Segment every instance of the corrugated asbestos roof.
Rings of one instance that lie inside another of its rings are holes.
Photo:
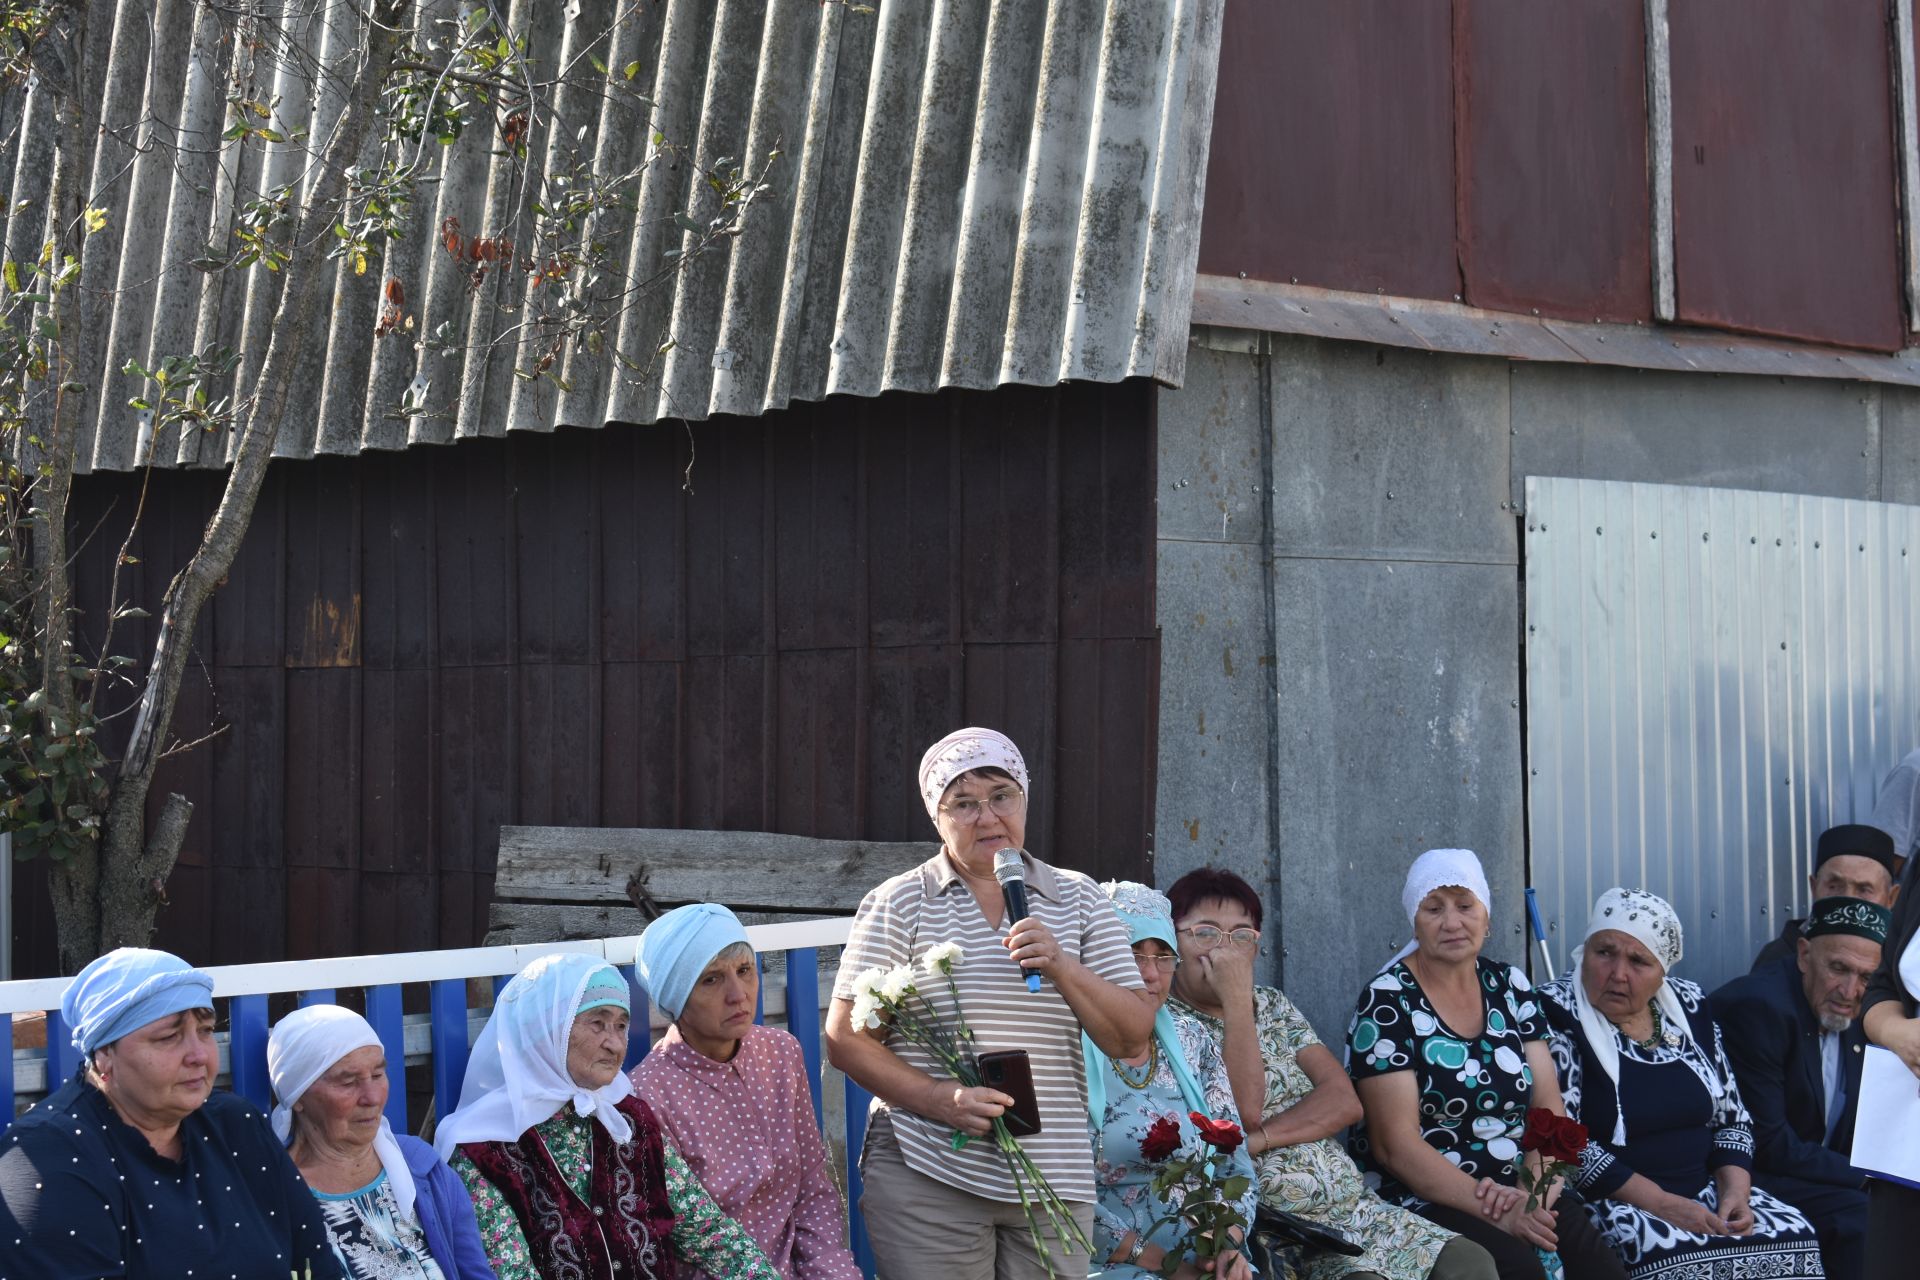
[[[482,338],[510,323],[436,245],[442,218],[455,216],[470,234],[512,234],[511,179],[492,130],[472,128],[444,152],[408,237],[361,277],[340,266],[325,345],[317,337],[278,444],[281,455],[344,454],[525,430],[761,412],[830,395],[1149,377],[1176,384],[1183,376],[1223,0],[883,0],[873,13],[822,0],[513,0],[509,21],[565,66],[651,67],[653,116],[620,95],[577,92],[558,106],[569,127],[533,146],[591,148],[596,173],[620,173],[644,160],[653,129],[688,147],[694,163],[649,168],[624,248],[639,277],[685,234],[672,228],[693,176],[724,156],[758,158],[778,146],[774,197],[752,208],[746,232],[623,315],[617,345],[652,353],[668,335],[675,344],[646,380],[576,349],[560,371],[571,389],[513,378],[511,344],[486,359],[418,352],[410,334],[373,337],[383,280],[400,279],[420,334],[448,320]],[[191,140],[223,129],[236,49],[205,2],[97,5],[89,65],[107,65],[108,98],[93,201],[116,215],[88,244],[87,279],[120,281],[88,363],[107,374],[81,470],[127,470],[144,462],[143,416],[126,405],[141,389],[118,371],[127,361],[227,344],[241,348],[240,391],[263,355],[279,277],[263,269],[206,274],[187,265],[223,237],[233,209],[266,184],[292,180],[299,153],[252,143],[236,176],[188,153],[126,146],[147,117]],[[32,90],[3,156],[16,210],[44,202],[49,156],[47,95]],[[195,433],[154,442],[162,464],[220,465],[231,442]],[[307,96],[296,79],[281,77],[281,115],[326,124],[338,115],[337,92]],[[323,58],[352,34],[306,18],[313,0],[285,0],[283,20]],[[6,230],[9,257],[34,257],[45,227],[21,215]],[[403,394],[424,382],[431,414],[396,416]],[[422,22],[454,12],[452,0],[428,0]]]

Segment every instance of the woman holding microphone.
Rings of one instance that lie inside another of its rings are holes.
[[[833,1063],[876,1097],[861,1159],[867,1232],[881,1280],[927,1275],[930,1258],[955,1280],[1028,1280],[1048,1273],[1007,1163],[991,1142],[978,1141],[1015,1099],[993,1088],[965,1086],[943,1075],[931,1055],[890,1030],[856,1028],[851,1019],[856,974],[916,962],[931,947],[952,942],[962,950],[951,974],[975,1052],[1026,1050],[1041,1126],[1020,1143],[1087,1235],[1096,1194],[1082,1073],[1081,1033],[1111,1057],[1130,1058],[1146,1052],[1155,1014],[1132,956],[1128,933],[1103,891],[1087,876],[1052,866],[1024,852],[1028,772],[1012,741],[990,729],[966,727],[933,744],[919,764],[919,790],[943,846],[933,859],[869,891],[857,912],[842,960],[826,1028]],[[1011,923],[993,861],[1002,849],[1019,850],[1030,915]],[[1058,1275],[1086,1275],[1088,1256],[1050,1238],[1043,1243]],[[941,1018],[953,1018],[953,999],[942,989],[931,1002]],[[1039,992],[1028,990],[1027,970],[1041,976]]]

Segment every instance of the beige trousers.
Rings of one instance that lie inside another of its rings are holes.
[[[988,1199],[949,1186],[910,1168],[904,1161],[887,1118],[876,1116],[867,1132],[860,1160],[863,1189],[860,1205],[879,1280],[1047,1280],[1022,1206]],[[1062,1254],[1063,1246],[1049,1235],[1045,1243],[1060,1276],[1085,1276],[1088,1272],[1088,1255],[1078,1251]],[[1081,1230],[1091,1236],[1093,1213],[1092,1204],[1071,1204]]]

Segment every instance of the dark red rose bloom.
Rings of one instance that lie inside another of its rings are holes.
[[[1589,1137],[1587,1128],[1576,1121],[1543,1108],[1528,1108],[1526,1130],[1519,1144],[1524,1151],[1540,1151],[1547,1160],[1577,1163]]]
[[[1244,1135],[1238,1125],[1230,1121],[1211,1119],[1198,1112],[1190,1112],[1190,1118],[1198,1130],[1202,1140],[1227,1155],[1238,1149],[1244,1140]]]
[[[1176,1119],[1171,1116],[1161,1116],[1154,1121],[1139,1145],[1143,1159],[1151,1163],[1157,1163],[1170,1157],[1180,1146],[1180,1129]]]

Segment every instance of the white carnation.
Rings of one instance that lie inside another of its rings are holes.
[[[865,990],[856,994],[853,1001],[850,1017],[851,1023],[856,1029],[877,1030],[884,1026],[881,1014],[882,1008],[876,995],[871,990]]]
[[[877,994],[888,1004],[899,1004],[915,991],[913,970],[911,965],[903,964],[886,971],[879,981],[876,987]]]
[[[962,964],[964,957],[964,950],[959,943],[950,941],[935,945],[927,950],[923,955],[920,962],[926,973],[930,976],[936,973],[949,974]]]

